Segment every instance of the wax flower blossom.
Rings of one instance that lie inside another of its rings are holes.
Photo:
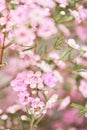
[[[29,9],[28,6],[24,5],[20,5],[16,7],[16,9],[10,11],[10,14],[11,20],[14,24],[15,25],[19,25],[22,24],[20,25],[26,24],[29,19],[28,14],[29,13],[27,13]],[[20,21],[20,19],[21,19],[21,20]]]
[[[16,42],[16,43],[20,45],[21,43],[21,45],[32,46],[34,43],[35,36],[34,32],[30,29],[28,29],[28,28],[24,26],[22,26],[18,27],[18,28],[14,30],[14,38]]]
[[[33,71],[29,71],[27,75],[27,77],[25,81],[26,84],[29,85],[30,88],[35,89],[33,88],[43,89],[44,88],[43,81],[41,77],[41,72],[39,71],[38,70],[35,74]]]
[[[58,96],[59,95],[55,94],[47,101],[46,105],[46,109],[51,108],[52,108],[57,101],[58,100]]]
[[[77,44],[76,43],[74,39],[68,39],[67,44],[74,49],[79,50],[80,50],[80,46]]]
[[[87,9],[82,6],[78,6],[77,9],[78,10],[73,10],[69,9],[70,13],[74,16],[77,23],[80,23],[84,21],[87,17],[86,12],[87,14]]]
[[[40,56],[36,54],[34,54],[34,52],[30,50],[26,51],[22,51],[20,52],[20,56],[21,60],[25,62],[25,67],[30,66],[37,66],[37,65],[40,60]],[[28,47],[27,46],[27,48],[28,48]]]
[[[45,20],[44,18],[42,22],[41,20],[39,27],[38,31],[37,31],[39,36],[45,39],[51,37],[49,36],[53,35],[57,33],[57,29],[54,23],[53,19],[49,18],[45,18]],[[47,24],[44,24],[45,23]]]
[[[5,0],[1,0],[0,3],[1,7],[0,5],[0,12],[4,11],[2,10],[5,9]]]
[[[36,88],[40,89],[44,89],[45,86],[49,87],[53,87],[57,85],[56,84],[58,80],[58,79],[55,74],[56,73],[51,72],[43,73],[43,74],[39,71],[35,72],[35,73],[32,71],[26,71],[28,72],[23,72],[18,74],[16,78],[17,79],[15,79],[11,82],[11,86],[13,86],[14,90],[17,91],[22,91],[26,90],[26,86],[28,86],[33,89],[37,89]]]
[[[27,105],[29,114],[32,115],[34,115],[35,118],[39,118],[41,115],[45,115],[47,111],[47,109],[52,108],[56,102],[58,97],[58,96],[59,95],[55,94],[50,98],[49,99],[47,102],[46,99],[42,100],[44,99],[42,97],[43,97],[46,98],[44,96],[43,93],[44,91],[45,93],[46,88],[49,87],[54,87],[56,85],[57,81],[56,77],[51,73],[47,72],[49,73],[42,73],[39,71],[35,72],[31,71],[25,71],[27,72],[22,72],[18,74],[16,78],[12,81],[11,80],[11,85],[16,92],[17,92],[18,98],[19,103],[25,106]]]
[[[46,85],[50,87],[54,87],[56,84],[58,80],[54,73],[52,72],[47,72],[49,73],[44,73],[43,76],[43,80]]]
[[[77,36],[83,41],[86,41],[87,39],[87,26],[83,26],[79,25],[80,26],[76,26],[75,28]]]
[[[49,8],[40,8],[42,7],[35,5],[31,5],[33,6],[30,6],[29,10],[29,14],[28,14],[30,25],[34,28],[40,24],[45,18],[50,17],[51,14]],[[39,17],[36,17],[37,16]]]
[[[87,98],[87,81],[83,80],[80,81],[79,90],[84,97]]]
[[[19,73],[15,79],[11,81],[11,85],[15,91],[19,92],[20,91],[24,91],[28,88],[26,88],[27,86],[24,81],[25,81],[26,77],[26,72],[21,72],[23,73]]]
[[[39,118],[41,115],[45,115],[47,111],[46,111],[44,102],[39,99],[41,98],[34,98],[36,99],[32,98],[31,99],[29,103],[28,111],[30,115],[34,115],[35,118]]]

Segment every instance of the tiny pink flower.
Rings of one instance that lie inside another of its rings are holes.
[[[53,35],[57,33],[57,29],[53,20],[54,19],[48,18],[46,18],[42,20],[39,26],[38,33],[39,36],[46,39],[47,38],[48,38]],[[45,23],[47,24],[44,24]]]
[[[28,75],[27,73],[27,79],[26,77],[25,83],[29,85],[29,87],[33,89],[36,88],[43,89],[44,86],[43,83],[41,76],[41,72],[39,71],[38,70],[35,74],[33,71],[29,71]]]
[[[47,72],[49,73],[44,73],[42,77],[45,85],[46,85],[50,87],[54,87],[56,85],[57,81],[56,77],[55,76],[52,72]]]
[[[31,46],[34,44],[35,35],[33,31],[24,26],[22,26],[18,27],[18,28],[14,30],[14,34],[15,40],[19,45],[22,44],[20,45]]]
[[[87,97],[87,82],[85,80],[81,80],[80,83],[79,90],[86,99]]]
[[[15,79],[11,81],[11,85],[15,91],[25,91],[27,88],[27,86],[24,81],[25,81],[26,75],[25,77],[26,73],[19,73],[16,78],[17,79]]]
[[[27,13],[29,10],[26,5],[19,5],[15,10],[11,10],[10,13],[11,18],[14,23],[18,25],[26,23],[28,20],[28,13]]]
[[[58,100],[58,96],[59,95],[55,94],[47,101],[46,105],[46,109],[48,109],[52,108],[57,101]]]
[[[68,39],[67,44],[74,49],[79,50],[80,50],[80,46],[77,44],[76,43],[74,39]]]
[[[21,104],[26,105],[29,103],[29,95],[30,95],[28,91],[20,91],[18,94],[19,99],[18,100]]]
[[[70,101],[71,101],[70,96],[68,96],[64,98],[59,107],[58,110],[63,110],[69,105]]]

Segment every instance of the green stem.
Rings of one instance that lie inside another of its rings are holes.
[[[34,126],[34,118],[32,117],[31,119],[30,126],[29,130],[33,130]]]
[[[59,60],[61,60],[72,51],[72,48],[69,47],[68,50],[65,51],[61,56]]]
[[[43,114],[36,122],[35,125],[36,127],[40,121],[41,121],[44,116]]]

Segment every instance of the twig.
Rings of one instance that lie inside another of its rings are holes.
[[[2,62],[4,51],[4,47],[5,37],[5,33],[4,35],[3,42],[1,47],[0,56],[0,64],[2,64]]]
[[[36,36],[34,49],[34,54],[38,53],[37,52],[37,48],[38,42],[38,36],[36,32]]]

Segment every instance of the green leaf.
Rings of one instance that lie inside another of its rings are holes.
[[[21,51],[24,51],[22,52],[27,51],[33,49],[35,47],[30,47]]]
[[[2,17],[3,16],[1,12],[0,13],[0,17]]]
[[[45,45],[44,50],[44,54],[47,53],[47,45]]]
[[[75,68],[77,72],[81,72],[86,70],[82,67],[84,66],[76,63],[74,63]]]
[[[66,56],[70,54],[72,50],[73,49],[69,47],[61,56],[59,60],[61,60]]]
[[[70,105],[72,106],[81,110],[87,109],[86,108],[79,104],[73,103]]]
[[[24,130],[24,128],[23,123],[20,117],[18,115],[18,119],[20,126],[20,130]]]
[[[84,115],[87,114],[87,108],[86,108],[83,106],[79,104],[73,103],[70,105],[80,110],[80,114],[77,116],[80,117]]]
[[[61,16],[61,17],[58,16],[55,20],[56,23],[66,23],[71,21],[75,18],[71,15],[67,15],[69,16],[66,15],[65,16]]]
[[[17,3],[11,3],[11,7],[13,10],[19,5]]]
[[[80,57],[84,55],[86,52],[83,48],[80,52],[80,56],[79,54]]]
[[[63,40],[59,38],[59,40],[58,38],[54,45],[56,47],[61,46],[63,44]]]

